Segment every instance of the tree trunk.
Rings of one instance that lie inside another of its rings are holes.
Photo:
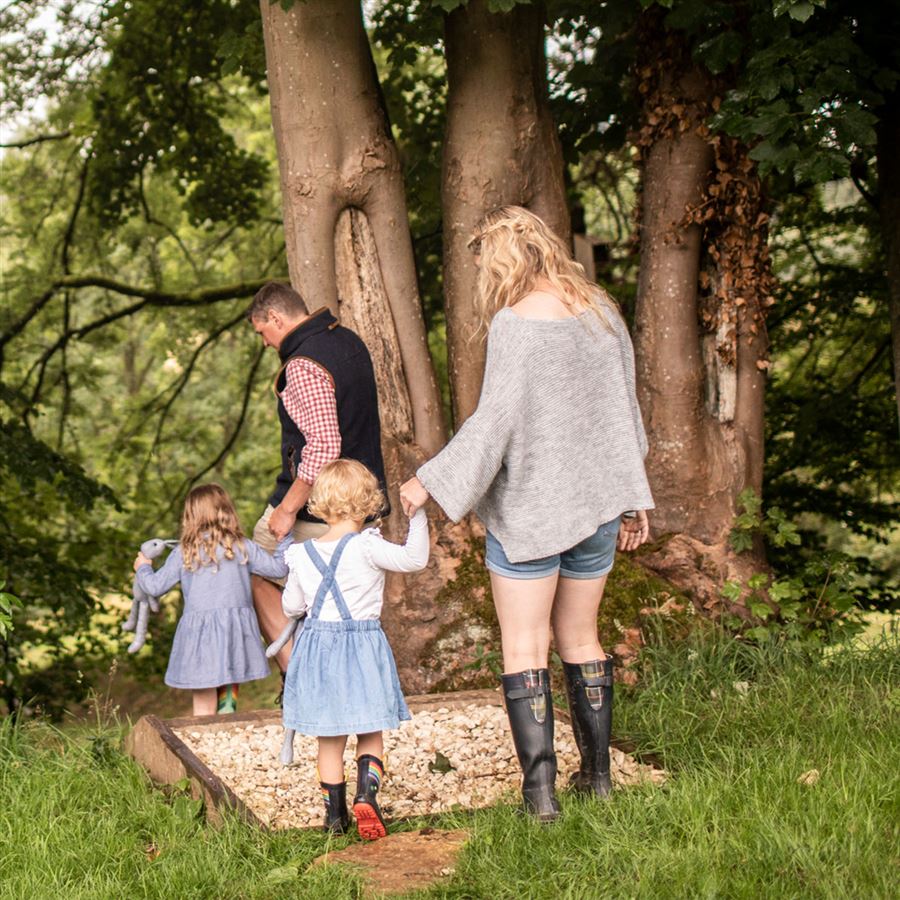
[[[404,541],[406,526],[396,488],[425,459],[437,452],[446,440],[440,398],[427,346],[419,299],[399,159],[390,134],[358,0],[307,0],[284,11],[279,4],[261,0],[272,117],[279,160],[290,280],[313,308],[325,303],[364,339],[372,355],[379,392],[385,463],[394,512],[385,526],[388,538]],[[422,665],[428,646],[449,623],[463,618],[459,604],[437,604],[440,590],[453,575],[472,538],[468,526],[454,526],[440,515],[432,516],[432,557],[427,570],[412,577],[389,579],[383,618],[406,690],[426,691],[440,675]]]
[[[900,92],[895,92],[879,111],[880,115],[877,132],[878,199],[887,275],[892,344],[892,354],[898,415],[898,425],[900,425]]]
[[[442,184],[445,300],[447,313],[449,372],[456,426],[473,412],[479,397],[485,357],[484,340],[472,340],[479,325],[475,304],[476,271],[467,243],[478,220],[489,210],[505,204],[522,205],[540,216],[567,242],[571,234],[564,184],[562,151],[548,106],[544,44],[545,11],[542,4],[519,5],[506,14],[489,13],[486,0],[473,0],[445,17],[445,45],[449,88]]]
[[[335,229],[341,212],[354,207],[368,218],[378,256],[378,270],[386,292],[396,340],[408,390],[416,443],[430,456],[442,447],[445,437],[440,398],[427,346],[408,224],[400,161],[390,133],[358,0],[312,0],[293,4],[287,13],[278,3],[261,0],[271,110],[279,161],[288,263],[291,282],[313,308],[323,304],[338,312],[338,295],[335,274]]]
[[[381,277],[377,244],[368,218],[359,209],[347,209],[339,216],[336,232],[336,273],[341,321],[360,335],[370,350],[377,375],[383,435],[382,448],[389,479],[388,489],[393,512],[385,526],[386,538],[402,543],[406,539],[407,521],[400,511],[399,484],[428,457],[412,440],[413,419],[399,356],[395,349],[397,341],[386,288]],[[466,524],[454,525],[431,503],[432,558],[427,570],[414,576],[388,574],[382,620],[391,641],[404,689],[416,692],[428,691],[441,676],[441,672],[425,665],[428,649],[441,633],[464,628],[465,612],[460,605],[438,600],[446,581],[454,575],[457,565],[469,547],[472,533]]]
[[[657,507],[652,519],[654,535],[674,535],[643,556],[641,561],[690,591],[708,610],[720,606],[719,588],[726,578],[743,578],[764,563],[761,548],[737,558],[728,544],[738,494],[748,486],[761,493],[763,458],[763,406],[766,342],[762,311],[771,302],[768,251],[760,185],[752,162],[737,142],[711,137],[704,124],[713,88],[698,71],[690,71],[678,79],[662,74],[658,90],[647,92],[645,115],[641,254],[635,326],[638,393],[650,441],[647,467]],[[675,67],[659,66],[664,73]]]

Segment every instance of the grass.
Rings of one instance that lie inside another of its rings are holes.
[[[443,818],[443,827],[466,826],[473,833],[452,879],[414,897],[495,898],[894,897],[900,871],[900,646],[896,638],[816,656],[708,639],[645,651],[642,687],[618,692],[615,732],[660,757],[672,774],[666,787],[619,790],[606,804],[563,799],[564,816],[558,824],[542,829],[505,808]],[[152,790],[140,770],[118,751],[122,730],[101,720],[63,733],[43,724],[0,724],[0,898],[88,898],[155,897],[200,898],[357,897],[361,888],[354,875],[337,867],[308,867],[330,844],[318,833],[264,834],[231,820],[218,830],[205,825],[193,800]],[[814,784],[800,784],[798,777],[814,768],[820,775]],[[345,846],[351,839],[341,838],[330,846]]]

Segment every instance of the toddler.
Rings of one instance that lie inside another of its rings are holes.
[[[175,634],[164,683],[171,687],[192,690],[194,716],[236,711],[237,684],[267,677],[269,671],[250,591],[250,573],[271,577],[284,577],[288,570],[283,557],[292,540],[289,535],[279,544],[274,557],[243,535],[232,500],[222,487],[215,483],[194,487],[186,497],[179,545],[171,552],[163,566],[154,572],[150,560],[140,552],[133,563],[140,587],[152,596],[160,596],[181,582],[185,606]]]
[[[429,555],[428,525],[422,509],[411,518],[407,540],[403,547],[384,540],[376,527],[362,530],[365,522],[383,509],[384,501],[375,476],[357,460],[341,459],[323,466],[313,486],[308,509],[330,526],[322,536],[291,547],[285,555],[290,571],[282,599],[283,611],[290,617],[307,616],[292,651],[286,676],[283,706],[284,727],[318,737],[318,771],[325,804],[324,830],[343,834],[349,827],[343,757],[348,735],[357,734],[357,786],[352,808],[361,837],[371,841],[387,834],[377,796],[383,772],[383,730],[395,728],[410,715],[401,691],[393,655],[380,624],[386,571],[410,572],[424,569]]]

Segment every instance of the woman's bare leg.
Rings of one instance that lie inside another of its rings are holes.
[[[573,663],[581,663],[604,658],[605,654],[599,642],[597,630],[597,616],[608,575],[593,579],[576,579],[560,576],[551,616],[555,646],[563,661]]]
[[[557,574],[535,579],[515,579],[499,575],[492,571],[490,575],[493,597],[501,630],[504,672],[513,673],[529,669],[547,668],[550,637],[550,617],[558,580]]]

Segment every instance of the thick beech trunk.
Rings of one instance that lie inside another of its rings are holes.
[[[892,346],[892,354],[898,415],[898,424],[900,424],[900,92],[896,92],[880,110],[880,118],[877,128],[878,197],[888,283]]]
[[[372,354],[377,379],[383,430],[383,447],[394,514],[385,525],[388,537],[403,541],[407,523],[401,512],[396,486],[443,446],[445,436],[440,399],[427,346],[419,299],[399,159],[390,134],[358,0],[307,0],[284,11],[278,3],[261,0],[272,117],[279,160],[290,280],[313,308],[325,303],[364,339]],[[448,622],[459,616],[458,604],[437,606],[434,600],[464,554],[470,534],[467,526],[453,526],[440,516],[432,520],[432,559],[425,573],[389,581],[384,619],[406,690],[425,691],[440,674],[422,667],[423,652]]]
[[[647,146],[643,177],[640,268],[636,313],[635,341],[639,397],[650,440],[647,467],[657,506],[652,518],[654,535],[675,535],[641,560],[691,591],[710,609],[719,604],[718,590],[725,577],[741,577],[762,563],[759,551],[737,558],[728,545],[737,496],[746,486],[762,492],[764,371],[767,346],[760,311],[770,302],[765,293],[768,262],[759,185],[748,159],[739,155],[740,170],[730,173],[714,166],[716,147],[698,116],[684,128],[681,122],[660,131]],[[700,212],[738,179],[748,193],[742,200],[749,224],[710,221]],[[675,108],[701,110],[710,89],[698,75],[689,74],[653,99],[667,98]],[[756,245],[735,253],[754,229],[764,229]],[[718,243],[711,247],[706,244],[708,234],[715,231]],[[707,296],[701,299],[701,283],[707,286]]]
[[[378,258],[378,269],[389,302],[385,314],[393,319],[396,348],[400,356],[412,414],[415,442],[429,455],[439,450],[445,439],[440,399],[428,350],[418,293],[400,162],[387,123],[358,0],[310,0],[292,5],[286,13],[278,3],[261,0],[271,109],[279,160],[290,280],[313,307],[324,304],[337,312],[335,231],[340,213],[349,208],[359,209],[369,221]]]
[[[403,543],[407,532],[407,521],[400,511],[399,484],[428,457],[412,440],[413,420],[400,359],[395,349],[396,335],[390,313],[386,287],[381,277],[377,244],[368,218],[358,209],[347,209],[339,216],[336,233],[336,264],[340,319],[360,335],[370,349],[378,382],[383,437],[382,444],[389,481],[390,502],[394,511],[385,525],[385,537]],[[409,691],[428,691],[443,674],[440,667],[426,666],[428,651],[440,633],[460,626],[465,613],[459,604],[449,604],[438,599],[446,581],[452,577],[460,560],[469,547],[471,532],[466,524],[454,526],[432,504],[432,559],[427,570],[414,576],[388,575],[382,621],[391,641],[404,687]]]
[[[484,339],[472,339],[479,325],[474,304],[476,277],[473,258],[466,246],[479,219],[489,210],[505,204],[523,205],[540,216],[568,242],[571,233],[563,180],[563,159],[556,129],[548,108],[544,43],[545,14],[542,3],[515,7],[509,14],[488,13],[486,0],[473,0],[446,16],[445,45],[449,82],[447,131],[444,148],[442,193],[444,248],[444,280],[447,321],[450,383],[457,426],[476,408],[484,365]]]

